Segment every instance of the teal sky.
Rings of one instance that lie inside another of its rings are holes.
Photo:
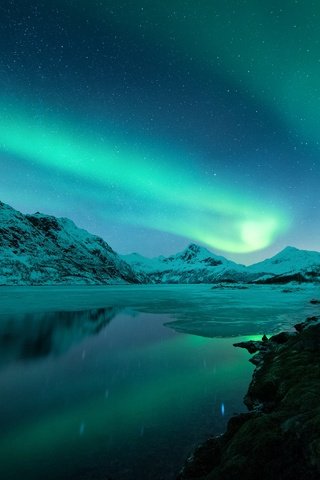
[[[102,1],[14,1],[1,2],[1,23],[2,55],[0,61],[0,162],[1,168],[0,199],[24,212],[38,211],[72,218],[78,225],[104,237],[121,254],[136,251],[149,256],[173,253],[193,241],[236,260],[248,263],[270,256],[288,244],[307,249],[319,249],[320,222],[318,214],[320,95],[320,6],[318,2],[282,1],[142,1],[138,2]]]

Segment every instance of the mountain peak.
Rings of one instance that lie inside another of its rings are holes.
[[[212,266],[212,267],[224,264],[233,264],[233,262],[229,261],[223,257],[215,254],[210,251],[206,248],[198,245],[194,243],[191,243],[182,251],[163,260],[164,262],[169,263],[174,261],[183,262],[187,264],[197,265],[202,267],[203,269],[204,265],[208,266]]]
[[[296,259],[301,258],[310,257],[314,255],[319,255],[319,252],[314,251],[310,250],[301,249],[291,246],[287,246],[273,257],[271,258],[276,259],[282,259],[287,258]]]
[[[207,249],[196,244],[192,243],[191,243],[181,252],[176,255],[171,256],[174,257],[178,256],[183,260],[189,261],[203,257],[214,256]]]
[[[202,246],[200,246],[194,243],[190,243],[183,251],[182,253],[188,252],[193,254],[196,255],[203,253],[207,255],[215,255],[206,248]]]
[[[184,251],[191,251],[195,253],[199,253],[203,247],[201,247],[198,245],[194,243],[190,243],[186,248]]]
[[[284,249],[279,252],[279,254],[284,253],[296,252],[300,250],[299,249],[295,247],[291,246],[286,246]]]

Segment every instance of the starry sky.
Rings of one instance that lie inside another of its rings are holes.
[[[286,246],[319,250],[320,222],[319,214],[320,146],[320,7],[319,1],[303,0],[99,0],[2,0],[0,6],[0,199],[23,212],[40,212],[72,218],[79,226],[103,237],[117,252],[124,253],[135,251],[148,256],[172,254],[194,242],[242,263],[252,263],[272,255]]]

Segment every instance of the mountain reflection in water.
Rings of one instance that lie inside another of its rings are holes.
[[[88,336],[97,334],[109,324],[112,320],[123,309],[116,307],[110,307],[81,311],[75,311],[49,312],[20,314],[2,319],[0,326],[0,363],[18,360],[36,359],[50,355],[58,355],[64,353],[73,345],[81,341]]]

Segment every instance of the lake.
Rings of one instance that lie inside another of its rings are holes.
[[[209,285],[173,285],[127,286],[97,287],[0,287],[0,477],[7,480],[30,479],[165,480],[174,479],[186,457],[197,444],[211,435],[223,432],[231,415],[245,410],[242,399],[247,389],[253,370],[247,352],[232,346],[235,341],[277,332],[316,313],[316,307],[310,304],[310,299],[319,296],[319,288],[312,286],[294,287],[288,292],[283,291],[284,287],[254,286],[244,290],[226,288],[214,289]]]

